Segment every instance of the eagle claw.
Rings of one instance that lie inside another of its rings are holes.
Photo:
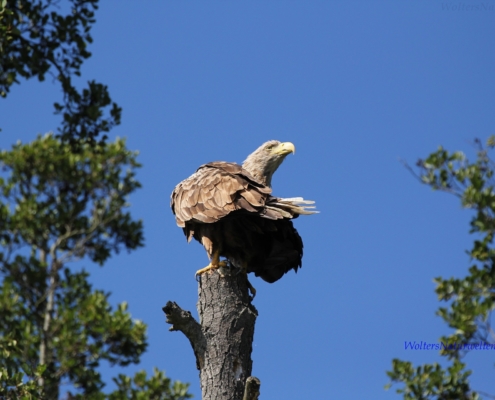
[[[220,276],[224,277],[225,276],[221,271],[220,269],[228,266],[228,263],[225,261],[220,261],[216,263],[211,263],[207,266],[195,272],[195,278],[199,283],[199,277],[203,274],[212,270],[217,269],[220,275]]]

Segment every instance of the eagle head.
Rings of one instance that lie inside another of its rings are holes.
[[[295,146],[290,142],[280,142],[275,140],[271,140],[263,144],[251,154],[247,157],[242,166],[245,169],[258,180],[262,183],[270,187],[271,187],[271,180],[274,173],[289,153],[295,153]]]

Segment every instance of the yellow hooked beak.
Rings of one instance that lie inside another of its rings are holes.
[[[295,155],[295,147],[293,143],[289,142],[283,142],[285,143],[281,143],[272,150],[273,155],[274,154],[281,155],[286,155],[290,153],[294,153]]]

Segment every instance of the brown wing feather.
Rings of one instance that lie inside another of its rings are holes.
[[[260,207],[264,205],[264,195],[260,193],[255,190],[250,190],[249,186],[247,189],[240,192],[239,194],[251,204],[251,205]]]
[[[271,193],[271,189],[258,182],[245,170],[239,164],[222,162],[214,162],[202,166],[192,175],[177,185],[171,196],[171,207],[176,217],[177,226],[185,227],[187,221],[209,223],[215,222],[234,211],[241,210],[262,215],[265,202]]]

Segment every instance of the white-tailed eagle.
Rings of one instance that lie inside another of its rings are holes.
[[[278,280],[292,268],[295,272],[302,265],[303,243],[291,220],[299,216],[316,213],[311,205],[315,202],[299,198],[279,198],[272,195],[271,183],[273,174],[289,153],[295,152],[294,144],[288,142],[284,143],[272,140],[265,143],[247,157],[242,166],[232,162],[213,162],[200,166],[196,172],[176,186],[171,196],[171,206],[178,226],[182,227],[188,241],[194,238],[204,245],[211,263],[197,272],[197,276],[211,269],[227,266],[228,261],[221,261],[219,257],[225,257],[231,264],[247,273],[253,272],[267,282],[272,283]]]

